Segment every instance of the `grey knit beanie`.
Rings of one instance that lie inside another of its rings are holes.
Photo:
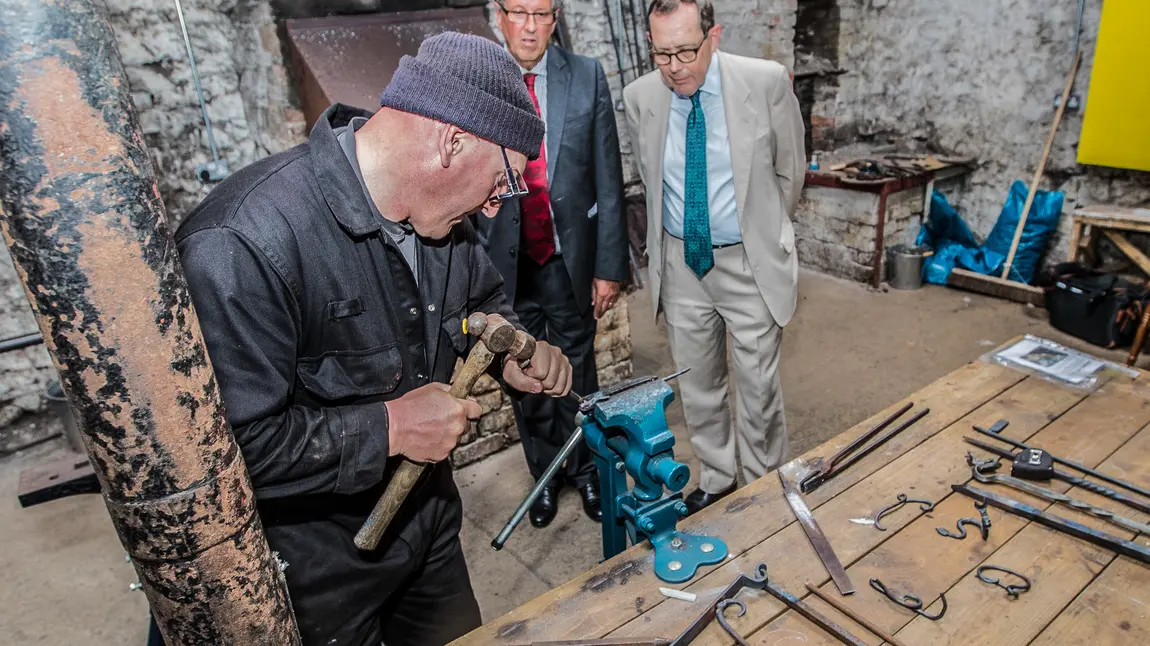
[[[415,57],[405,55],[380,98],[381,106],[419,115],[457,126],[479,137],[527,155],[530,160],[539,156],[546,126],[536,112],[519,67],[509,53],[493,41],[483,37],[455,32],[446,32],[424,40]]]

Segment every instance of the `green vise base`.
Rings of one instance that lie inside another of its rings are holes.
[[[722,562],[728,555],[727,545],[717,538],[687,534],[676,529],[677,521],[688,513],[680,492],[689,481],[690,473],[686,465],[674,460],[673,449],[675,439],[668,426],[665,409],[675,397],[672,390],[662,379],[642,378],[618,385],[585,398],[578,420],[597,464],[601,485],[603,547],[605,560],[623,551],[629,546],[648,539],[655,551],[655,573],[659,579],[671,583],[690,581],[700,567]],[[628,475],[635,486],[628,491]]]

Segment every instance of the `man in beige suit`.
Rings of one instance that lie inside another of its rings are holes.
[[[806,167],[803,123],[787,70],[779,63],[718,52],[722,27],[715,25],[711,0],[653,0],[648,9],[648,37],[657,70],[634,81],[624,89],[627,120],[646,191],[650,280],[656,317],[663,310],[676,365],[692,370],[680,379],[682,400],[693,445],[701,463],[700,486],[685,499],[692,514],[736,489],[736,446],[745,482],[757,479],[782,463],[787,455],[787,435],[778,370],[782,329],[790,320],[796,308],[797,274],[792,217],[799,197]],[[734,433],[728,399],[727,332],[731,336],[736,399]]]

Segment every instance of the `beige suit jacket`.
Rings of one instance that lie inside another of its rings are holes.
[[[735,183],[737,211],[743,243],[757,285],[774,319],[782,327],[793,317],[797,299],[797,261],[792,220],[805,178],[806,160],[803,123],[798,102],[785,67],[777,62],[717,52]],[[647,249],[654,315],[658,317],[662,274],[663,194],[663,159],[672,95],[656,70],[632,82],[623,90],[627,121],[646,195],[648,224]]]

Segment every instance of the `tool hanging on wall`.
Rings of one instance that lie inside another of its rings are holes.
[[[1053,462],[1070,468],[1131,492],[1150,498],[1150,490],[1090,468],[1080,463],[1064,459],[1026,444],[1001,435],[1001,433],[1010,423],[1006,420],[998,420],[988,429],[976,425],[972,428],[977,432],[1009,444],[1015,448],[1025,451],[1041,451]],[[1021,475],[1017,477],[1025,477]]]
[[[899,493],[896,498],[897,502],[881,510],[875,515],[873,526],[880,531],[887,531],[885,527],[881,527],[880,522],[883,516],[893,512],[907,504],[919,504],[922,514],[928,513],[934,509],[934,503],[926,500],[909,499],[905,493]]]
[[[1102,519],[1122,528],[1150,536],[1150,525],[1136,521],[1114,513],[1107,509],[1099,508],[1061,493],[1053,491],[1013,477],[1000,474],[989,473],[999,468],[1001,464],[999,458],[979,461],[968,451],[967,460],[971,467],[973,479],[985,484],[1001,484],[1050,501],[1062,504]]]
[[[1007,568],[994,565],[983,565],[978,568],[976,572],[976,576],[980,581],[1003,588],[1008,596],[1012,600],[1018,600],[1019,594],[1030,590],[1032,583],[1030,579],[1023,575]],[[989,578],[984,573],[988,571],[996,571],[1011,575],[1023,581],[1022,585],[1006,585],[1001,582],[1000,578]]]
[[[794,483],[806,474],[805,467],[801,459],[796,459],[779,468],[778,475],[783,487],[784,495],[796,518],[831,577],[840,593],[845,596],[855,593],[855,588],[842,564],[830,544],[828,539],[817,523]]]
[[[804,494],[808,494],[866,456],[871,452],[924,417],[929,413],[929,409],[923,409],[897,427],[876,439],[870,445],[866,443],[908,411],[913,408],[913,402],[908,403],[874,427],[837,452],[828,460],[818,457],[809,461],[806,466],[810,473],[802,478],[799,487]]]
[[[1088,527],[1084,525],[1038,509],[1012,499],[1003,497],[963,484],[953,484],[952,490],[995,507],[1115,552],[1146,563],[1150,563],[1150,548]]]
[[[1131,498],[1115,490],[1050,467],[1048,471],[1052,477],[1124,504],[1145,513],[1150,513],[1150,503]],[[1019,473],[1014,470],[1014,466],[1019,462],[1019,457],[1004,449],[985,443],[973,438],[965,437],[964,439],[967,443],[993,454],[1012,461],[1012,476],[1021,477]],[[1034,475],[1036,465],[1026,465],[1023,472],[1027,475]],[[1022,462],[1030,462],[1030,456],[1023,457]],[[1026,453],[1025,450],[1020,456]]]
[[[226,159],[221,157],[216,143],[211,122],[208,113],[206,101],[203,91],[182,6],[181,0],[174,0],[178,18],[186,50],[198,101],[204,121],[206,135],[212,157],[211,161],[204,163],[197,164],[195,168],[195,175],[203,183],[213,183],[221,181],[230,175],[230,170]]]
[[[941,610],[935,615],[931,615],[924,611],[924,603],[919,597],[909,594],[905,594],[900,597],[896,597],[883,583],[879,578],[871,578],[869,583],[872,588],[883,594],[889,599],[895,603],[916,613],[932,621],[938,621],[944,616],[947,610],[948,606],[944,593],[940,593],[939,597],[942,604]]]

